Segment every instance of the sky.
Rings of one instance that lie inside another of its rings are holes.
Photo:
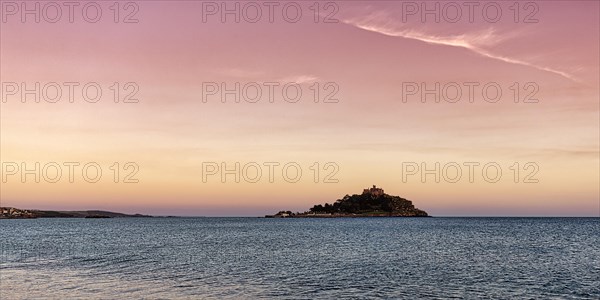
[[[318,203],[330,202],[374,185],[407,199],[433,216],[600,216],[600,166],[599,81],[600,9],[598,1],[477,2],[395,1],[296,2],[146,1],[118,2],[102,1],[66,6],[63,2],[3,1],[0,28],[0,77],[2,84],[0,111],[1,205],[20,208],[66,210],[98,209],[159,215],[212,216],[260,216],[281,210],[304,211]]]

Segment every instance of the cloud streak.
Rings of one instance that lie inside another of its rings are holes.
[[[300,75],[296,76],[290,76],[282,78],[277,81],[282,82],[289,83],[292,82],[298,84],[309,83],[318,80],[318,77],[311,75]]]
[[[464,48],[482,56],[508,63],[530,67],[539,70],[552,73],[563,77],[573,81],[578,81],[574,76],[568,73],[548,67],[539,65],[522,60],[496,54],[483,48],[493,46],[504,40],[502,37],[495,34],[494,30],[490,29],[476,33],[448,36],[439,36],[428,34],[411,29],[406,29],[392,28],[396,26],[390,26],[380,25],[381,22],[374,22],[372,17],[361,19],[354,19],[344,20],[343,22],[361,29],[393,37],[399,37],[416,40],[432,44],[441,45]]]
[[[230,68],[226,69],[220,69],[215,72],[218,74],[224,76],[235,78],[239,78],[256,80],[262,82],[266,82],[264,78],[270,76],[274,75],[261,70],[249,70],[238,68]],[[311,74],[293,74],[295,75],[282,76],[275,80],[278,82],[291,83],[295,83],[300,84],[309,83],[317,81],[320,78]]]

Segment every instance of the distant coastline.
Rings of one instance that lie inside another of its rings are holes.
[[[11,207],[0,207],[0,219],[25,219],[48,218],[133,218],[147,218],[153,216],[138,214],[127,214],[107,211],[97,210],[75,211],[54,211],[44,210],[22,209]]]

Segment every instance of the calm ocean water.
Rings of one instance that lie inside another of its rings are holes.
[[[318,219],[204,218],[152,218],[148,219],[64,219],[0,220],[1,241],[0,264],[0,299],[131,299],[282,298],[304,299],[327,298],[496,298],[500,299],[519,298],[600,299],[600,220],[596,218],[398,218]]]

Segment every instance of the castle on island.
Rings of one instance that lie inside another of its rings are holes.
[[[363,190],[363,194],[369,194],[373,196],[379,196],[384,195],[384,190],[380,188],[377,188],[376,185],[373,185],[372,188],[368,188]]]

